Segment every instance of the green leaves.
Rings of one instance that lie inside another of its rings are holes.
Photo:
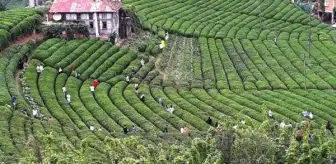
[[[0,11],[0,48],[4,48],[8,45],[9,41],[14,40],[20,36],[24,34],[30,33],[39,25],[41,21],[42,13],[37,10],[33,9],[18,9],[14,10]]]

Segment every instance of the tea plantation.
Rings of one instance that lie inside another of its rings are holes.
[[[266,112],[272,109],[276,121],[294,124],[307,120],[301,114],[304,110],[314,113],[313,128],[320,129],[327,121],[336,126],[336,43],[336,32],[327,25],[314,18],[311,24],[311,46],[308,45],[309,31],[309,16],[287,1],[281,0],[185,0],[125,0],[126,5],[133,7],[143,28],[160,37],[164,37],[166,30],[169,34],[166,48],[158,54],[158,43],[148,43],[143,50],[122,46],[117,46],[101,40],[85,38],[68,41],[57,38],[50,39],[35,47],[31,45],[18,46],[4,52],[5,56],[0,58],[0,118],[1,124],[0,151],[5,161],[25,154],[24,150],[31,137],[40,141],[39,134],[52,134],[66,143],[74,145],[84,139],[88,139],[90,152],[99,159],[108,156],[102,147],[106,142],[105,137],[109,136],[114,138],[123,137],[122,127],[131,128],[133,124],[137,127],[137,134],[147,143],[164,144],[189,142],[193,138],[201,136],[210,128],[206,121],[210,117],[216,122],[231,121],[237,124],[242,120],[246,120],[246,125],[250,127],[258,127],[267,119]],[[16,27],[24,29],[25,19],[37,19],[40,15],[33,13],[20,14],[20,11],[10,11],[0,15],[0,45],[5,44],[7,39],[17,37]],[[26,54],[30,56],[30,63],[21,75],[21,89],[15,85],[14,75],[18,61]],[[32,109],[37,109],[45,116],[53,118],[51,123],[32,118]],[[171,104],[176,111],[170,113],[157,101],[161,98],[164,104]],[[186,126],[190,129],[191,136],[180,135],[180,128]],[[89,89],[95,78],[100,82],[93,94]],[[15,109],[5,104],[11,104],[11,98],[14,94],[18,98]],[[40,75],[35,71],[38,65],[44,65],[44,70]],[[71,104],[62,91],[62,87],[66,87],[67,94],[71,95]],[[136,75],[127,83],[125,77],[130,75],[134,71]],[[9,20],[6,15],[18,14],[16,19]],[[19,111],[28,109],[28,117]],[[165,135],[164,128],[167,124],[169,133]],[[145,97],[144,102],[139,98],[142,93]],[[135,90],[135,84],[139,84],[139,91]],[[75,73],[80,73],[79,77],[75,78]],[[96,130],[90,130],[90,126],[94,126]],[[146,61],[144,65],[140,65],[142,60]],[[62,72],[58,73],[60,67]]]

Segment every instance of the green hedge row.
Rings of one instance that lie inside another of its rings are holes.
[[[123,91],[127,84],[126,82],[119,82],[118,84],[111,88],[111,89],[109,92],[109,96],[115,106],[126,116],[136,125],[142,129],[147,132],[154,131],[161,131],[161,129],[158,129],[155,124],[149,121],[143,116],[140,113],[140,111],[133,110],[135,109],[129,105],[123,96]]]
[[[121,50],[116,53],[112,54],[108,59],[96,63],[96,66],[95,63],[92,65],[91,66],[92,68],[90,69],[93,69],[90,76],[88,76],[94,79],[95,79],[101,76],[105,71],[113,66],[118,60],[124,56],[129,56],[125,54],[129,54],[133,52],[129,51],[129,48],[125,48],[123,49],[119,49]]]
[[[49,53],[49,54],[50,55],[43,59],[43,62],[50,66],[54,66],[64,58],[65,58],[71,54],[73,52],[81,45],[87,42],[88,40],[89,39],[85,39],[81,40],[73,40],[69,42],[61,42],[57,44],[54,45],[57,47],[52,46],[49,50],[43,50],[49,52],[51,51],[53,53]],[[81,48],[83,48],[82,46]],[[37,58],[39,58],[38,56]]]
[[[0,105],[7,105],[5,104],[11,105],[11,97],[8,91],[6,81],[6,75],[5,77],[6,72],[6,68],[9,63],[7,58],[0,58],[0,91],[1,89],[0,96]]]
[[[59,122],[59,123],[62,127],[61,135],[65,135],[71,143],[78,141],[78,137],[75,132],[74,130],[75,130],[74,124],[68,115],[64,112],[62,108],[59,104],[56,97],[55,93],[55,89],[63,89],[61,88],[54,88],[57,74],[56,75],[56,70],[49,67],[46,67],[44,71],[41,74],[39,79],[38,80],[38,87],[46,108],[50,114],[51,115],[48,115],[53,117],[55,122]],[[41,113],[44,113],[42,109]]]
[[[196,2],[191,0],[181,2],[162,0],[155,2],[146,0],[135,2],[128,1],[125,3],[134,6],[141,23],[144,29],[150,30],[155,33],[162,34],[162,29],[171,33],[181,34],[188,37],[194,36],[197,37],[207,37],[224,39],[225,38],[235,38],[242,39],[251,38],[265,40],[273,40],[275,33],[264,29],[272,29],[272,31],[279,31],[279,39],[284,40],[288,40],[292,38],[303,39],[306,35],[309,24],[309,15],[303,12],[287,1],[278,0],[274,1],[253,2],[251,1],[242,3],[241,0],[238,5],[237,2],[215,1],[209,1],[201,0]],[[331,28],[326,24],[320,23],[317,19],[313,19],[312,24],[313,38],[330,40],[332,35]],[[295,37],[290,37],[292,33],[297,33],[302,35]]]

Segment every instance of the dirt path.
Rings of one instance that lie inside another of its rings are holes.
[[[40,33],[36,33],[34,34],[30,34],[23,36],[22,36],[15,40],[10,42],[8,46],[6,47],[10,47],[11,45],[18,44],[24,44],[28,42],[29,40],[33,40],[35,43],[37,40],[41,40],[43,39],[43,35]],[[2,51],[4,51],[0,49],[0,56],[2,56]]]
[[[166,75],[167,77],[166,73],[162,72],[163,71],[159,68],[158,64],[160,63],[161,59],[161,57],[159,56],[156,61],[155,64],[155,70],[157,70],[161,75],[163,80],[166,80]]]
[[[14,75],[15,80],[14,78],[15,82],[14,80],[15,84],[15,87],[17,91],[21,91],[20,76],[20,75],[22,71],[23,70],[17,70]]]

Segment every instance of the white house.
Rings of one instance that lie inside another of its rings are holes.
[[[119,37],[119,21],[120,23],[119,13],[122,5],[120,0],[54,0],[49,11],[48,17],[49,21],[56,22],[81,22],[87,24],[89,28],[89,32],[97,37],[101,35],[109,35],[115,32]]]

